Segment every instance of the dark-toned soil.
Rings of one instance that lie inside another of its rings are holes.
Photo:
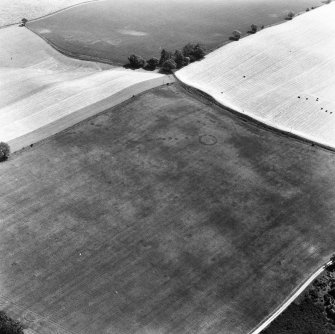
[[[223,110],[194,99],[176,86],[156,89],[68,130],[32,148],[14,155],[0,166],[0,308],[40,333],[103,333],[213,333],[238,334],[248,332],[274,309],[334,251],[335,154],[271,132],[243,121]]]

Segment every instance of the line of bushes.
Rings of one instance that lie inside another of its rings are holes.
[[[135,69],[142,68],[151,71],[155,70],[156,68],[160,68],[161,71],[165,73],[171,73],[174,69],[179,69],[193,62],[201,59],[205,57],[206,52],[204,47],[198,43],[196,44],[188,43],[190,44],[185,45],[182,50],[177,50],[173,53],[164,49],[161,52],[160,59],[153,57],[146,61],[143,57],[133,54],[128,58],[129,64],[125,65],[125,67]]]
[[[242,32],[241,32],[238,30],[234,30],[231,37],[229,37],[229,40],[236,41],[238,41],[242,36]],[[248,32],[249,34],[253,34],[257,33],[257,31],[264,29],[264,25],[263,25],[260,27],[259,27],[255,24],[253,24],[250,26],[250,30]]]
[[[188,64],[201,59],[205,56],[206,52],[204,47],[198,43],[196,44],[188,43],[190,44],[185,45],[182,50],[177,50],[173,53],[165,50],[165,49],[162,50],[160,59],[154,57],[147,60],[140,56],[134,54],[127,58],[129,62],[125,67],[135,69],[143,68],[147,70],[152,71],[159,67],[163,73],[171,73],[173,70],[181,68],[188,65]],[[228,40],[234,41],[238,41],[242,37],[242,33],[238,30],[234,30]],[[254,34],[258,31],[264,29],[264,24],[260,28],[255,24],[251,24],[250,29],[248,32],[250,34]],[[287,15],[286,19],[291,20],[295,15],[294,11],[290,11]]]

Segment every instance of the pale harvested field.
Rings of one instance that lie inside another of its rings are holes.
[[[268,125],[297,135],[330,147],[335,148],[335,3],[331,3],[297,17],[286,23],[269,28],[236,42],[227,45],[208,55],[205,60],[193,64],[177,72],[178,78],[187,84],[203,91],[215,98],[219,103],[252,117]]]
[[[82,3],[89,2],[86,0],[1,0],[0,5],[0,26],[3,26],[15,23],[20,22],[23,17],[29,20],[38,18],[45,15],[61,10],[68,7],[76,5]]]
[[[244,122],[224,110],[199,102],[175,87],[165,86],[146,93],[110,111],[77,125],[30,149],[17,153],[0,166],[0,307],[41,334],[69,333],[88,334],[191,334],[245,334],[271,312],[334,251],[335,227],[335,209],[334,153],[296,141]]]
[[[119,103],[143,91],[170,81],[169,77],[154,73],[126,70],[105,65],[77,60],[63,56],[56,51],[43,40],[25,28],[10,27],[0,30],[0,121],[1,125],[0,140],[10,143],[13,152],[56,133],[82,120]]]

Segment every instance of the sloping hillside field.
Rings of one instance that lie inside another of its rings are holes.
[[[215,98],[218,102],[234,110],[247,115],[270,126],[294,134],[330,147],[335,148],[335,2],[294,18],[289,22],[269,28],[225,46],[208,55],[205,60],[191,65],[176,73],[178,78],[187,84],[203,91]]]
[[[223,109],[199,102],[176,87],[164,86],[146,93],[61,133],[30,149],[15,154],[0,167],[0,308],[40,334],[214,334],[245,334],[268,315],[334,251],[335,227],[335,209],[334,153],[296,141],[244,122]]]
[[[1,0],[0,9],[0,26],[9,25],[15,23],[20,22],[23,17],[29,20],[38,18],[45,15],[61,10],[66,7],[74,6],[78,4],[88,2],[92,2],[85,0]]]
[[[308,7],[320,5],[320,0],[221,0],[111,0],[106,0],[78,6],[60,13],[36,20],[27,24],[28,27],[68,54],[76,55],[82,59],[92,59],[103,60],[109,63],[125,65],[130,54],[138,54],[148,59],[154,56],[159,57],[162,48],[170,50],[180,49],[186,44],[192,42],[200,42],[205,44],[208,49],[215,49],[228,39],[234,28],[245,32],[250,29],[250,24],[254,22],[260,26],[282,22],[290,9],[298,13]]]
[[[25,28],[11,27],[0,30],[0,121],[1,125],[0,140],[8,142],[14,151],[54,134],[84,119],[119,103],[143,91],[172,80],[167,76],[149,72],[137,72],[129,70],[118,69],[94,63],[71,59],[60,54],[56,51],[43,40]]]

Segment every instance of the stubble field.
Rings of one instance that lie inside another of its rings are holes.
[[[45,15],[64,9],[64,8],[74,6],[81,3],[89,2],[91,1],[79,0],[56,0],[58,1],[50,0],[1,0],[0,13],[0,27],[20,22],[23,17],[29,20],[38,18]]]
[[[292,21],[259,31],[256,35],[252,35],[218,49],[207,56],[205,60],[192,64],[177,72],[177,77],[185,83],[209,94],[220,103],[267,125],[307,139],[329,147],[335,148],[335,105],[334,94],[335,82],[334,78],[335,64],[335,42],[333,36],[335,32],[334,16],[335,12],[335,3],[333,2],[294,18]]]
[[[150,72],[141,72],[116,68],[109,65],[83,61],[69,58],[59,53],[44,41],[26,28],[8,27],[0,30],[0,124],[1,122],[0,141],[8,142],[13,152],[59,132],[85,119],[122,102],[141,92],[174,80],[172,77]]]

